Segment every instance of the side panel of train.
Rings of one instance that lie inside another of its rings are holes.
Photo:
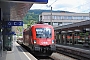
[[[35,51],[46,53],[46,52],[50,52],[51,51],[52,52],[56,50],[55,43],[56,43],[54,37],[54,30],[52,26],[48,25],[40,24],[39,24],[32,26],[32,27],[25,30],[24,29],[23,35],[24,39],[23,40],[24,45],[28,46],[31,50],[37,52]]]

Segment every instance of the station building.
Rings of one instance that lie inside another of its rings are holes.
[[[46,24],[51,24],[52,21],[52,25],[55,27],[61,26],[74,23],[83,21],[88,20],[90,19],[89,17],[89,13],[81,13],[67,12],[43,12],[43,13],[39,15],[39,20],[44,22]]]

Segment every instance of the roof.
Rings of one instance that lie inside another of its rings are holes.
[[[87,21],[78,22],[76,23],[63,26],[56,27],[54,28],[57,32],[57,30],[65,31],[69,30],[73,30],[77,29],[82,30],[86,28],[90,28],[90,20],[85,20]]]

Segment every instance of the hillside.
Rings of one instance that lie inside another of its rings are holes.
[[[33,10],[29,10],[29,12],[34,12],[36,14],[41,14],[43,12],[50,12],[52,10],[44,10],[37,9]],[[53,9],[53,12],[68,12],[66,11],[54,11]]]
[[[52,10],[44,10],[36,9],[34,10],[29,10],[27,14],[26,15],[23,20],[24,22],[24,24],[28,24],[28,23],[30,20],[37,21],[39,20],[39,15],[43,12],[49,12]],[[57,10],[59,11],[52,11],[53,12],[65,12],[69,13],[71,12],[65,11],[61,11]]]

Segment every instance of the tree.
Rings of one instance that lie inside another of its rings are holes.
[[[28,12],[24,18],[23,19],[24,24],[28,24],[28,21],[31,20],[38,21],[39,19],[39,15],[34,13],[35,12]]]
[[[28,27],[36,23],[38,21],[30,20],[29,19],[27,26]]]
[[[17,27],[18,35],[22,36],[22,30],[23,32],[22,26],[19,26]]]

